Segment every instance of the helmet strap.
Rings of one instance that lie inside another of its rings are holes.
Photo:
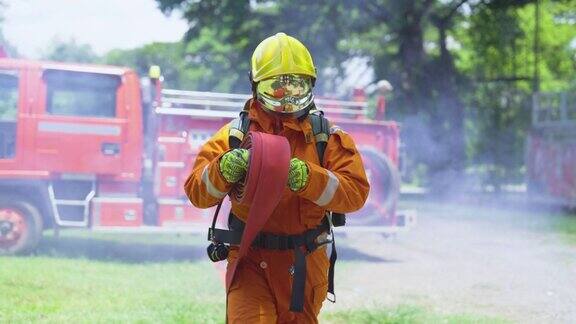
[[[252,71],[249,71],[248,76],[249,74],[249,81],[250,79],[252,94],[255,101],[257,98],[257,82],[256,82],[253,80]]]

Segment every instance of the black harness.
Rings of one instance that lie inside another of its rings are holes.
[[[295,254],[295,262],[293,268],[289,270],[293,276],[292,292],[290,310],[297,312],[303,312],[306,272],[306,264],[305,257],[319,247],[331,243],[332,247],[330,257],[330,263],[328,277],[328,291],[333,297],[327,299],[332,302],[336,301],[334,290],[334,273],[337,256],[336,247],[332,227],[344,226],[345,222],[345,214],[327,212],[320,225],[315,228],[296,235],[279,235],[263,232],[258,233],[252,244],[253,247],[274,250],[293,250]],[[211,227],[208,233],[208,240],[212,242],[208,249],[208,254],[211,260],[215,262],[226,259],[228,253],[229,245],[239,245],[241,241],[245,223],[230,211],[228,221],[229,230],[219,229],[215,227],[219,210],[221,206],[221,201],[216,210]],[[329,124],[322,111],[312,109],[308,115],[310,120],[320,163],[323,166],[324,154],[330,134]],[[248,117],[247,108],[240,113],[239,117],[233,120],[230,125],[229,138],[229,148],[238,148],[249,130],[250,121]]]

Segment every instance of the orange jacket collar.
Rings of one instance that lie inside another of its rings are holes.
[[[265,112],[260,103],[256,100],[250,99],[251,101],[249,111],[249,119],[254,122],[258,123],[262,129],[269,133],[277,133],[275,130],[275,124],[280,122],[283,126],[283,128],[287,128],[306,134],[311,132],[311,125],[307,122],[305,122],[306,119],[287,118],[283,119],[276,117],[269,113]]]

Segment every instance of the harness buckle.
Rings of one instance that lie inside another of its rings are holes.
[[[333,236],[331,233],[327,232],[322,232],[321,234],[317,236],[315,240],[317,245],[320,246],[334,242],[333,241]]]
[[[214,232],[213,228],[209,228],[208,231],[208,241],[212,241],[213,243],[214,239]]]

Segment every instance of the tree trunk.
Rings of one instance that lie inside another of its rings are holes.
[[[420,16],[413,4],[408,6],[407,11],[404,13],[405,23],[399,31],[399,50],[398,54],[403,70],[401,77],[401,87],[405,96],[406,109],[412,114],[426,110],[426,100],[430,98],[430,89],[426,85],[426,62],[423,44],[423,30],[421,22],[419,19]]]
[[[435,66],[436,74],[435,72],[436,79],[434,83],[434,91],[437,95],[437,109],[433,112],[435,123],[437,127],[435,132],[438,137],[438,143],[441,147],[440,151],[447,156],[437,160],[438,164],[433,166],[430,174],[432,181],[432,190],[446,192],[449,186],[457,190],[463,185],[462,180],[466,160],[465,149],[464,124],[464,105],[461,99],[458,87],[458,74],[451,53],[448,51],[446,42],[447,38],[447,21],[442,21],[437,24],[439,35],[439,40],[440,56]]]

